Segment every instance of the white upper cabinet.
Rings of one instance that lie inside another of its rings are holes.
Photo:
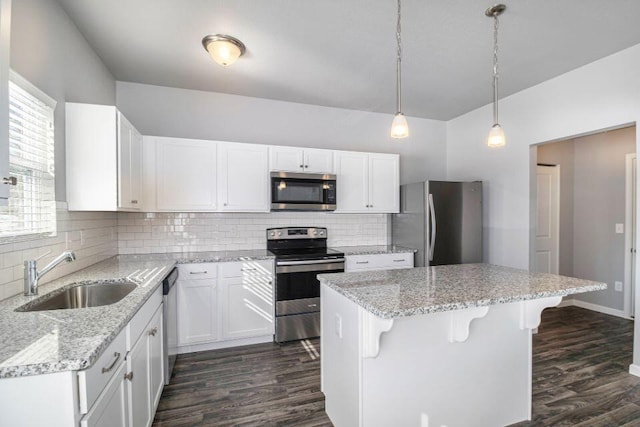
[[[124,116],[118,111],[117,116],[118,136],[117,140],[118,154],[118,201],[119,208],[136,209],[141,209],[142,167],[142,136]]]
[[[4,180],[4,178],[9,178],[9,143],[8,139],[9,133],[9,68],[10,46],[11,0],[0,0],[0,134],[3,136],[0,139],[0,182],[0,206],[6,205],[9,195],[10,186]]]
[[[399,211],[399,156],[392,154],[380,154],[353,152],[336,152],[337,192],[337,213],[394,213]]]
[[[68,210],[94,211],[139,210],[142,203],[141,197],[142,175],[142,139],[139,132],[112,106],[71,103],[66,103],[66,177]]]
[[[270,180],[268,164],[268,146],[250,144],[228,143],[218,143],[218,193],[221,204],[219,210],[231,212],[268,212],[270,208],[270,197],[269,190]]]
[[[208,141],[169,138],[156,138],[155,150],[156,166],[155,188],[156,192],[156,205],[158,210],[205,211],[211,211],[217,209],[216,142]]]
[[[313,173],[323,173],[334,174],[334,151],[330,150],[302,148],[274,146],[270,147],[270,169],[274,171],[298,172]]]

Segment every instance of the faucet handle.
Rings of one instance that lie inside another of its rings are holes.
[[[51,254],[52,251],[50,250],[40,255],[33,260],[34,261],[38,261],[44,257],[50,254]]]

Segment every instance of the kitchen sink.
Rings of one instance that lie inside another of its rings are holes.
[[[113,304],[121,300],[130,293],[138,286],[134,283],[129,281],[103,281],[101,282],[91,282],[79,284],[67,288],[60,292],[54,292],[50,295],[46,295],[34,301],[16,309],[16,311],[25,312],[95,307]]]

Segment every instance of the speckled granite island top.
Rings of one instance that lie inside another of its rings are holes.
[[[603,283],[556,275],[530,272],[523,270],[484,264],[455,265],[354,273],[339,273],[318,275],[321,283],[328,286],[377,316],[387,319],[491,305],[556,296],[560,296],[606,289],[607,285]]]
[[[0,302],[0,378],[6,378],[85,369],[90,367],[148,299],[175,265],[181,263],[210,262],[226,262],[250,260],[270,259],[275,258],[265,250],[251,251],[236,251],[117,256],[40,286],[39,295],[34,297],[15,296]],[[99,307],[31,312],[16,312],[15,309],[55,291],[80,283],[91,281],[128,279],[137,283],[138,287],[119,302]]]

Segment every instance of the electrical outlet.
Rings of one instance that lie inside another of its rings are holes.
[[[615,284],[615,290],[621,292],[623,291],[623,283],[620,281],[616,281]]]
[[[616,223],[618,224],[615,224],[615,232],[618,234],[623,234],[624,232],[624,224],[620,223]]]
[[[340,315],[336,313],[335,318],[335,332],[337,336],[341,339],[342,339],[342,319]]]

